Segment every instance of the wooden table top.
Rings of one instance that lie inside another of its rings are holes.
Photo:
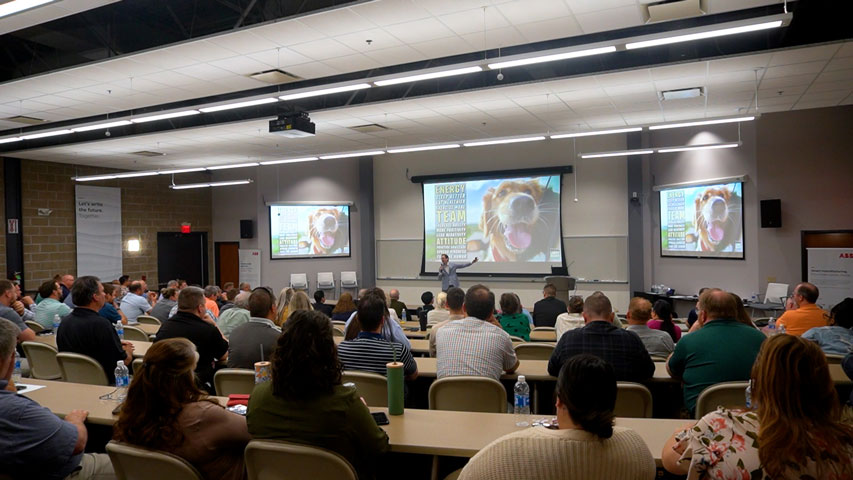
[[[135,341],[131,340],[130,343],[134,345],[134,358],[142,358],[145,354],[152,344],[152,342]],[[53,334],[48,336],[36,336],[34,341],[44,343],[56,347],[56,338]]]

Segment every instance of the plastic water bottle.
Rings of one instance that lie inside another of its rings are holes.
[[[115,329],[118,336],[120,340],[124,340],[124,332],[123,325],[120,319],[115,324]]]
[[[779,334],[786,334],[786,328],[785,324],[781,324],[783,325],[780,325],[778,330]]]
[[[751,388],[752,382],[750,381],[745,390],[745,404],[747,408],[748,409],[749,409],[753,408],[751,394]]]
[[[129,370],[123,361],[119,360],[115,370],[116,392],[116,396],[119,401],[123,401],[126,396],[127,388],[129,384]]]
[[[530,389],[527,383],[524,375],[519,375],[518,380],[514,387],[514,412],[517,417],[516,426],[528,426],[527,416],[530,414]]]
[[[22,376],[21,361],[19,354],[16,349],[15,353],[14,364],[14,368],[12,378],[13,382],[16,383],[20,381]]]
[[[61,322],[61,317],[57,314],[55,314],[53,320],[53,330],[55,334],[57,332]]]
[[[401,310],[401,320],[402,322],[406,322],[407,320],[407,308],[406,310],[405,308]]]
[[[769,331],[769,335],[771,336],[777,334],[776,327],[776,319],[772,316],[769,321],[767,326]]]

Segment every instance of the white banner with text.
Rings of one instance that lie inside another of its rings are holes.
[[[91,275],[97,277],[103,282],[110,282],[122,276],[122,233],[121,210],[121,188],[99,187],[77,185],[76,190],[76,229],[77,251],[77,276]]]

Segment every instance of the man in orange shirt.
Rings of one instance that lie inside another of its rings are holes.
[[[811,328],[827,326],[827,322],[828,316],[826,312],[815,304],[818,298],[819,292],[818,288],[814,285],[808,282],[804,282],[796,286],[792,297],[798,309],[786,311],[777,321],[777,328],[785,327],[786,333],[791,335],[800,336]]]
[[[216,300],[219,296],[221,290],[216,286],[209,285],[204,288],[205,305],[206,309],[210,311],[214,316],[218,318],[219,314],[219,308]]]

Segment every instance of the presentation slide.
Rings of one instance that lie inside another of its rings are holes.
[[[349,205],[316,205],[274,204],[269,206],[271,258],[276,259],[350,256]]]
[[[426,182],[423,186],[424,216],[424,274],[437,273],[441,260],[441,254],[448,254],[450,263],[467,263],[478,257],[478,263],[457,273],[480,274],[550,274],[552,266],[563,266],[561,235],[560,194],[561,174],[538,176]]]
[[[742,182],[722,184],[710,184],[660,190],[660,210],[661,256],[669,256],[715,258],[735,258],[740,259],[744,258],[742,204]]]

